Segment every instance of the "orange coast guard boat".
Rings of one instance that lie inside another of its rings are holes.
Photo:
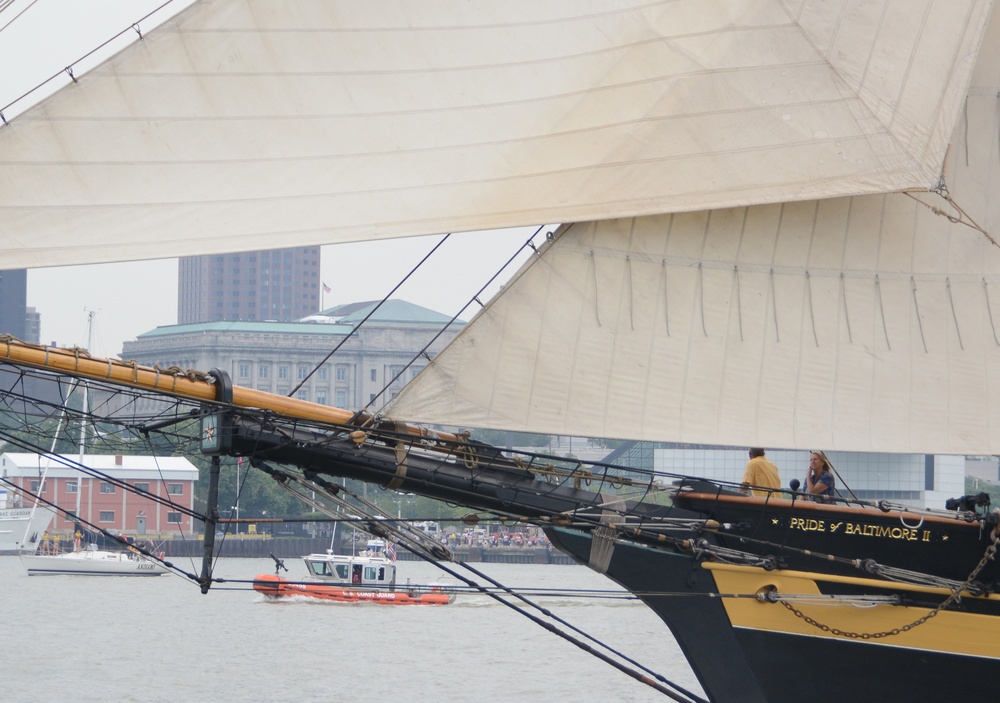
[[[324,554],[310,554],[303,558],[310,576],[309,581],[293,581],[274,574],[259,574],[254,579],[253,589],[271,598],[306,597],[338,602],[351,603],[368,602],[393,605],[446,605],[454,601],[454,595],[437,586],[410,585],[397,589],[395,560],[387,553],[384,540],[370,540],[365,551],[355,555],[335,555],[329,550]],[[281,562],[276,559],[277,569],[282,568]]]

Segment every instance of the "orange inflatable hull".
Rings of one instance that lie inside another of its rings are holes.
[[[255,591],[274,598],[302,596],[337,602],[351,603],[368,602],[391,605],[448,605],[454,598],[441,591],[434,590],[422,592],[374,590],[316,583],[291,582],[275,575],[264,574],[255,576],[253,586]]]

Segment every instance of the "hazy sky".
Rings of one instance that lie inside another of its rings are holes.
[[[41,342],[87,346],[87,310],[96,310],[92,353],[102,356],[118,356],[123,342],[158,326],[177,323],[177,259],[30,270],[28,276],[28,303],[42,314]],[[15,0],[0,12],[0,108],[7,105],[163,4],[163,0]],[[533,228],[499,232],[455,234],[395,296],[449,315],[457,313],[465,303],[529,237]],[[333,290],[322,299],[325,306],[384,297],[441,239],[440,235],[392,241],[329,246],[323,248],[321,279]],[[70,80],[63,75],[47,84],[54,88]],[[7,109],[4,115],[10,120],[18,111]],[[500,281],[506,281],[516,268],[509,269]],[[472,308],[461,316],[466,320],[475,312]]]

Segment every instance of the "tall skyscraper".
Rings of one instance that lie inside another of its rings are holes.
[[[317,312],[320,306],[320,247],[316,246],[179,258],[178,305],[178,324],[219,321],[262,321],[267,320],[284,321],[295,320]]]
[[[17,270],[0,270],[0,334],[9,334],[22,340],[26,340],[26,305],[27,271],[23,269]]]

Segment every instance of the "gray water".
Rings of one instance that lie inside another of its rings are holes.
[[[242,583],[215,586],[206,596],[188,580],[172,575],[153,578],[27,576],[17,557],[0,557],[0,643],[0,698],[7,703],[65,701],[212,702],[287,702],[336,701],[346,703],[467,701],[503,703],[566,699],[584,703],[665,701],[670,699],[575,647],[484,595],[463,595],[447,607],[398,607],[369,604],[347,605],[298,599],[291,602],[270,602]],[[538,601],[578,628],[620,650],[643,665],[696,692],[702,692],[662,621],[637,601],[559,596]],[[508,586],[521,588],[614,589],[614,583],[581,566],[477,564],[478,569]],[[218,563],[215,576],[239,581],[273,569],[271,560],[226,559]],[[401,582],[430,583],[442,575],[436,567],[422,562],[400,562]],[[302,562],[286,561],[292,578],[305,578]],[[193,574],[199,568],[185,558],[177,563]]]

